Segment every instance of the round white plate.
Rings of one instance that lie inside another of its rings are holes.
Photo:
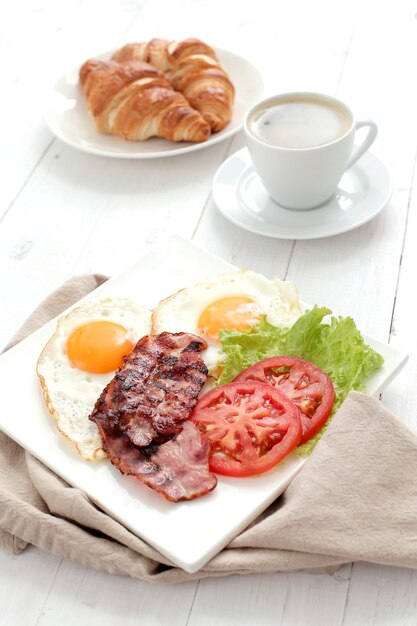
[[[44,107],[44,119],[48,127],[59,139],[76,148],[91,153],[109,157],[124,158],[154,158],[177,155],[205,148],[230,137],[241,129],[245,112],[252,104],[261,98],[263,91],[263,82],[259,72],[252,64],[237,54],[216,48],[216,53],[221,64],[229,75],[236,89],[236,97],[231,121],[225,129],[211,136],[207,141],[200,143],[176,143],[158,138],[152,138],[142,142],[126,141],[117,137],[99,134],[88,112],[84,95],[79,84],[79,66],[60,78],[47,95]],[[113,50],[96,57],[103,60],[111,57]]]
[[[386,204],[392,192],[390,177],[385,167],[372,153],[368,152],[349,170],[343,176],[335,194],[330,200],[319,208],[303,211],[295,211],[284,208],[272,201],[255,172],[248,150],[244,148],[231,156],[223,163],[216,173],[213,184],[213,198],[219,210],[229,221],[248,231],[270,237],[285,239],[312,239],[333,236],[356,228],[374,218]]]

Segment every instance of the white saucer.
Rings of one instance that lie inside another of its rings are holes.
[[[227,159],[218,170],[214,178],[212,191],[214,200],[219,210],[229,221],[248,231],[270,237],[285,239],[312,239],[333,236],[356,228],[374,218],[386,204],[392,192],[390,177],[384,165],[369,151],[349,170],[343,176],[335,194],[328,202],[316,209],[301,211],[289,210],[278,205],[270,198],[255,172],[248,150],[244,148]]]

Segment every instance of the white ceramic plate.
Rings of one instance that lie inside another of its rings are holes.
[[[8,392],[3,398],[0,420],[0,428],[70,484],[84,491],[99,507],[162,553],[175,564],[190,572],[196,571],[217,553],[279,496],[302,467],[305,462],[291,455],[269,473],[255,477],[236,479],[219,476],[219,486],[210,494],[190,502],[170,503],[132,477],[122,476],[107,460],[97,463],[87,463],[78,456],[72,444],[59,434],[45,406],[35,370],[38,355],[55,328],[56,322],[52,321],[41,329],[0,357],[0,376],[3,386]],[[118,277],[110,280],[83,300],[91,300],[106,296],[129,297],[151,308],[161,299],[178,290],[195,282],[235,268],[181,237],[171,237],[143,257],[130,269]],[[406,362],[406,356],[387,345],[368,339],[369,343],[384,356],[385,364],[368,382],[367,391],[377,395],[394,377]],[[19,397],[19,419],[15,419],[15,397]]]
[[[374,218],[383,208],[390,197],[392,190],[390,177],[385,167],[372,153],[368,152],[350,169],[343,176],[333,197],[319,208],[303,211],[290,210],[280,206],[271,199],[256,173],[248,150],[244,148],[231,156],[219,167],[213,182],[213,198],[219,210],[229,221],[242,228],[251,232],[269,237],[285,239],[314,239],[332,236],[346,232],[362,225]]]
[[[84,95],[79,84],[79,66],[58,79],[46,97],[44,108],[44,119],[48,127],[59,139],[72,146],[86,152],[109,157],[126,158],[153,158],[171,156],[202,149],[229,138],[241,129],[245,112],[255,102],[261,98],[263,91],[263,82],[258,70],[248,61],[235,53],[215,48],[219,61],[228,73],[236,89],[236,97],[231,121],[225,129],[212,135],[207,141],[200,143],[175,143],[156,137],[142,142],[126,141],[119,138],[98,133],[88,112]],[[113,50],[95,57],[103,60],[110,58]]]

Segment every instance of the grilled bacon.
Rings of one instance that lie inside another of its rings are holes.
[[[172,501],[188,500],[209,492],[217,485],[217,479],[208,470],[209,443],[203,439],[193,423],[186,422],[197,400],[201,389],[207,377],[207,369],[199,353],[208,346],[200,337],[187,333],[164,333],[157,335],[149,335],[140,340],[130,354],[126,357],[123,365],[103,391],[96,403],[90,419],[97,424],[103,443],[104,450],[109,454],[111,461],[120,471],[134,476]]]

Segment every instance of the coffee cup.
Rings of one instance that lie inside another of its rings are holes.
[[[247,144],[256,172],[271,198],[282,207],[297,210],[311,209],[320,206],[332,197],[344,172],[352,166],[372,144],[377,134],[377,125],[372,119],[365,119],[356,121],[349,107],[340,100],[328,95],[308,92],[294,92],[274,96],[257,103],[247,112],[244,122],[244,130]],[[358,145],[353,145],[357,129],[367,127],[367,132]]]

